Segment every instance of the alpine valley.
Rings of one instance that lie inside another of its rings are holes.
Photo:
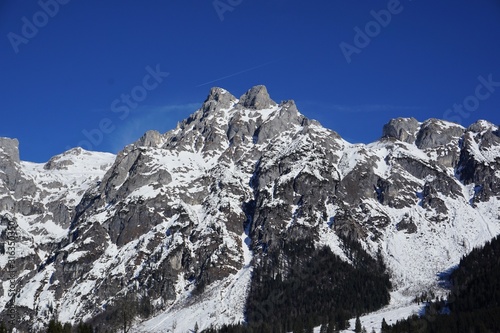
[[[421,298],[447,297],[449,275],[465,255],[500,234],[500,132],[497,126],[481,119],[467,128],[435,118],[420,122],[413,118],[391,119],[383,128],[380,140],[370,144],[350,144],[337,134],[300,114],[293,100],[274,103],[264,86],[254,86],[238,99],[222,88],[212,88],[202,107],[166,134],[150,131],[115,155],[74,148],[42,164],[20,161],[17,139],[0,138],[0,321],[6,323],[15,311],[18,332],[45,332],[53,322],[91,325],[96,332],[194,332],[219,329],[260,332],[307,332],[327,322],[333,330],[354,330],[356,315],[368,331],[380,332],[382,319],[390,324],[422,311]],[[9,234],[16,225],[15,255],[10,257]]]

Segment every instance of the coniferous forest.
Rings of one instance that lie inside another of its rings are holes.
[[[275,252],[269,251],[262,262],[255,270],[249,298],[247,302],[247,324],[207,330],[207,333],[224,332],[312,332],[314,327],[323,324],[324,332],[334,332],[348,327],[348,319],[360,314],[376,310],[389,302],[390,281],[381,258],[375,259],[368,255],[356,241],[343,239],[345,250],[352,265],[342,260],[327,247],[315,248],[312,241],[303,240],[286,245]],[[282,275],[282,270],[277,269],[278,256],[287,263],[286,276]]]
[[[455,332],[462,333],[493,333],[500,332],[500,238],[497,237],[480,248],[475,249],[462,259],[458,267],[451,275],[452,288],[450,295],[447,300],[429,303],[423,316],[414,316],[406,320],[400,321],[394,325],[383,327],[382,333],[416,332],[445,333]]]

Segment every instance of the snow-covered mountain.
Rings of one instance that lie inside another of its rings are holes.
[[[222,88],[213,88],[200,109],[166,134],[151,131],[116,155],[86,151],[76,148],[55,157],[44,165],[19,161],[18,140],[0,138],[0,242],[7,243],[7,223],[17,223],[18,239],[15,256],[17,297],[10,298],[7,292],[14,282],[5,269],[9,259],[4,245],[0,244],[0,310],[6,319],[8,302],[15,302],[22,329],[45,327],[50,318],[73,323],[90,320],[99,327],[109,327],[124,301],[140,309],[132,328],[138,332],[189,331],[197,323],[200,329],[245,321],[247,298],[256,275],[254,270],[272,262],[277,274],[286,277],[292,267],[282,249],[298,240],[312,240],[316,247],[325,246],[347,263],[353,264],[344,240],[357,240],[374,259],[380,254],[390,274],[392,285],[391,302],[381,313],[393,311],[403,316],[417,308],[411,300],[426,291],[443,292],[439,276],[457,264],[464,254],[500,233],[500,135],[498,127],[486,121],[478,121],[468,128],[436,119],[419,122],[413,118],[395,118],[384,126],[381,139],[371,144],[350,144],[334,132],[300,114],[293,101],[273,102],[264,86],[255,86],[238,99]],[[270,253],[278,255],[270,262]]]

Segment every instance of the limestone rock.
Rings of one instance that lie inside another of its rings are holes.
[[[258,85],[253,87],[240,97],[238,105],[244,108],[259,110],[266,109],[278,104],[272,100],[269,95],[266,87],[262,85]]]
[[[401,141],[409,143],[414,143],[416,139],[416,134],[421,124],[414,118],[397,118],[393,119],[383,127],[383,131],[382,138],[394,138]]]

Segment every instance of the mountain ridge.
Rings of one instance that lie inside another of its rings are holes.
[[[201,328],[244,321],[253,274],[269,263],[285,278],[290,272],[290,255],[283,252],[289,242],[312,241],[317,247],[326,246],[343,261],[350,262],[344,239],[358,240],[365,251],[373,257],[380,253],[391,274],[393,300],[398,299],[399,305],[408,305],[416,294],[428,289],[442,291],[435,276],[472,249],[500,233],[499,216],[500,141],[497,126],[480,120],[467,128],[436,119],[419,122],[413,118],[396,118],[385,125],[380,140],[370,144],[349,144],[337,134],[300,114],[293,101],[273,102],[264,86],[255,86],[238,99],[222,88],[212,88],[201,108],[164,135],[151,130],[116,155],[87,152],[78,148],[55,157],[43,165],[20,161],[17,140],[0,139],[0,185],[5,188],[0,194],[0,215],[11,214],[25,234],[20,240],[19,267],[32,267],[19,276],[20,294],[19,311],[29,317],[27,324],[42,327],[48,317],[55,316],[62,321],[94,320],[98,326],[114,325],[102,316],[126,295],[133,295],[138,302],[149,300],[137,316],[137,331],[170,328],[180,312],[186,318],[177,324],[179,330],[188,330],[197,321]],[[69,177],[72,166],[82,175]],[[4,309],[8,300],[3,297],[0,306]],[[5,240],[4,227],[0,239]]]

